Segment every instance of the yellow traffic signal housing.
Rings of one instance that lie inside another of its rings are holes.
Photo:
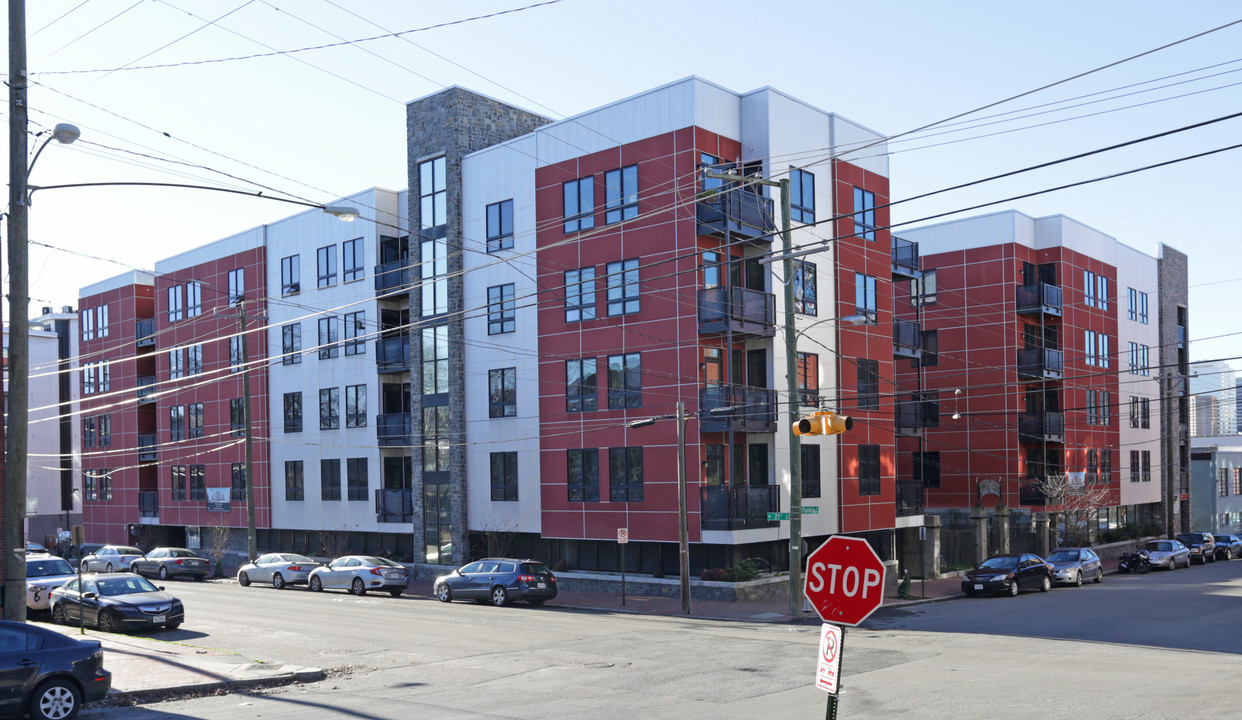
[[[837,415],[829,411],[813,413],[810,417],[802,418],[793,424],[793,434],[801,436],[832,435],[839,434],[852,429],[853,421],[851,417]]]

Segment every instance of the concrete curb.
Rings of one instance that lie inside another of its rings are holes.
[[[162,697],[203,693],[224,689],[231,691],[244,688],[276,686],[302,682],[316,682],[325,679],[326,674],[323,669],[315,667],[296,667],[290,670],[272,674],[262,677],[240,678],[223,680],[191,683],[162,687],[119,691],[114,689],[107,696],[108,700],[118,699],[138,702],[143,698],[157,695]]]

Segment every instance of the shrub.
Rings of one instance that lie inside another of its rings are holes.
[[[699,578],[704,581],[721,581],[725,580],[726,571],[721,568],[704,568]]]
[[[756,563],[751,560],[744,560],[736,565],[730,567],[724,571],[724,580],[730,582],[739,582],[752,580],[756,578],[758,574],[758,568]]]

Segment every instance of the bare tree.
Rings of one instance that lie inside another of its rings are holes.
[[[223,524],[219,524],[209,528],[207,542],[210,556],[213,562],[213,574],[217,577],[223,576],[222,560],[229,546],[229,542],[231,529]]]
[[[349,528],[319,531],[320,552],[325,556],[331,559],[348,554],[350,547],[351,532]],[[358,526],[350,526],[354,529]]]
[[[1106,506],[1112,501],[1112,491],[1107,484],[1088,483],[1080,475],[1058,474],[1034,480],[1033,487],[1042,494],[1049,510],[1060,513],[1065,531],[1064,536],[1066,542],[1073,545],[1082,546],[1088,544],[1090,523],[1095,519],[1099,508]]]
[[[516,533],[516,527],[496,523],[483,528],[480,533],[486,544],[486,552],[488,557],[506,557],[510,555]]]

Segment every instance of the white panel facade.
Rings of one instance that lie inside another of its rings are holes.
[[[1118,394],[1114,415],[1119,427],[1119,457],[1116,466],[1120,471],[1121,506],[1159,502],[1161,495],[1161,469],[1165,466],[1161,459],[1159,369],[1152,368],[1147,376],[1130,369],[1129,350],[1131,343],[1150,348],[1151,365],[1158,365],[1159,350],[1157,285],[1158,279],[1156,259],[1120,243],[1115,243],[1117,277],[1115,304],[1118,332],[1117,344]],[[1132,480],[1132,452],[1141,453],[1149,452],[1151,460],[1150,481]],[[1144,400],[1149,408],[1145,428],[1142,413]],[[1132,399],[1137,399],[1137,418],[1132,419]],[[1146,313],[1142,313],[1144,295],[1146,299]],[[1134,299],[1131,312],[1131,295]]]
[[[58,424],[59,408],[58,337],[53,329],[47,330],[31,327],[28,338],[29,367],[28,394],[29,420],[26,500],[28,515],[63,515],[60,506],[60,437]],[[80,458],[75,458],[75,487],[81,484]],[[77,376],[73,376],[69,385],[75,392],[79,385]],[[81,512],[80,494],[74,503],[75,512]],[[79,428],[82,422],[75,416],[70,427]],[[43,543],[44,537],[30,537],[29,541]],[[72,321],[71,333],[76,335],[77,321]],[[76,343],[72,355],[76,356]],[[4,341],[7,348],[7,333]]]

